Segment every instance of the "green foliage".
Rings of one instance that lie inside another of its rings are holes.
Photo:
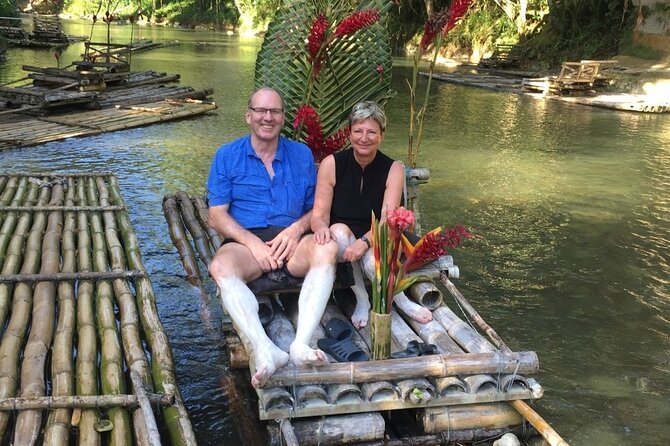
[[[389,90],[392,60],[387,29],[384,20],[384,7],[389,4],[382,0],[375,0],[326,2],[317,0],[297,0],[283,7],[269,27],[257,58],[255,86],[271,86],[281,92],[286,102],[286,122],[284,133],[298,139],[307,140],[306,130],[295,136],[292,126],[298,108],[305,103],[311,105],[319,115],[324,137],[328,138],[338,132],[346,124],[353,105],[362,100],[374,100],[383,104],[393,93]],[[334,31],[336,25],[355,11],[360,11],[375,8],[380,12],[381,20],[354,33],[334,40],[327,46],[321,70],[315,78],[306,42],[315,19],[321,13],[325,14],[330,24],[328,36]]]
[[[18,17],[18,9],[15,0],[0,0],[0,17]]]
[[[251,24],[255,27],[262,27],[273,19],[276,12],[282,7],[282,0],[236,0],[235,4],[242,15],[245,15],[251,18]]]
[[[624,0],[570,0],[559,2],[552,2],[549,15],[544,27],[526,43],[526,47],[535,59],[547,62],[551,65],[556,66],[566,60],[597,59],[609,58],[619,52],[619,45],[632,28],[635,15],[630,1]]]

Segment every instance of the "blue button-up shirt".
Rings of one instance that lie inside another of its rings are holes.
[[[280,137],[276,154],[272,164],[275,176],[271,179],[262,161],[252,148],[250,134],[220,147],[214,156],[207,183],[209,206],[229,204],[228,213],[244,228],[264,228],[270,226],[288,226],[313,208],[316,180],[316,168],[311,150],[304,144]]]

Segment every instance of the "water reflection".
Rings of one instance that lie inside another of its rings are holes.
[[[670,363],[670,116],[615,112],[434,82],[434,95],[429,108],[420,160],[431,167],[431,179],[422,191],[421,204],[426,226],[463,222],[480,237],[456,254],[462,276],[456,285],[513,349],[537,351],[542,366],[538,379],[545,389],[545,397],[537,403],[538,410],[573,445],[604,445],[627,444],[664,445],[668,443]],[[239,444],[219,382],[226,369],[220,330],[222,312],[216,300],[207,305],[212,329],[203,322],[201,293],[184,281],[184,272],[168,236],[161,206],[163,195],[180,190],[201,194],[215,147],[247,131],[242,114],[253,83],[254,60],[260,41],[217,34],[146,27],[141,35],[159,40],[180,40],[181,45],[133,55],[133,69],[180,72],[184,86],[214,87],[219,110],[205,117],[0,153],[1,171],[112,171],[117,175],[156,291],[159,311],[173,347],[180,383],[201,444]],[[405,159],[408,99],[405,78],[411,75],[410,63],[402,61],[394,69],[393,87],[399,94],[388,104],[389,128],[383,150],[399,159]],[[49,51],[11,50],[8,64],[0,65],[0,82],[16,77],[22,64],[42,65]],[[72,60],[82,52],[82,45],[72,45],[61,60]],[[70,34],[88,34],[90,25],[78,24]],[[129,27],[113,26],[114,36],[122,37]]]

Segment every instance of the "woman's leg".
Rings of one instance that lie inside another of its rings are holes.
[[[367,325],[369,315],[370,305],[369,296],[366,290],[360,262],[351,262],[354,279],[354,285],[350,287],[356,298],[356,305],[353,313],[351,319],[352,324],[357,328],[361,328]],[[331,228],[331,232],[334,236],[338,246],[338,261],[341,263],[344,250],[356,240],[350,229],[345,224],[334,224]]]

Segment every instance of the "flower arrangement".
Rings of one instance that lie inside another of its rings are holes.
[[[375,275],[372,285],[372,312],[390,314],[394,295],[406,289],[421,278],[421,276],[408,277],[407,274],[437,259],[450,249],[458,247],[464,239],[471,238],[472,234],[461,224],[451,227],[438,227],[427,233],[414,246],[403,233],[414,225],[415,218],[413,212],[402,207],[388,212],[386,222],[380,223],[372,214],[372,241],[375,269]]]
[[[407,159],[409,167],[416,167],[422,136],[424,119],[430,95],[431,83],[437,56],[446,36],[456,25],[461,18],[467,13],[472,0],[453,0],[448,8],[434,13],[426,22],[420,43],[414,55],[413,72],[411,82],[408,81],[410,92],[410,100],[408,146],[408,154]],[[429,67],[428,82],[421,107],[417,109],[416,100],[419,63],[431,47],[432,44],[433,54]]]

